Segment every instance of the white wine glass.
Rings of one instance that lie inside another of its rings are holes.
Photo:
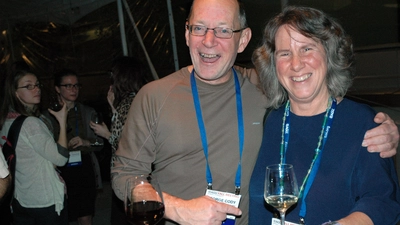
[[[103,122],[102,114],[100,113],[94,112],[91,116],[91,121],[96,124],[102,124]],[[98,141],[98,137],[96,134],[95,143],[90,144],[93,146],[102,146],[103,144]]]
[[[298,185],[294,171],[293,166],[289,164],[274,164],[266,167],[264,198],[267,203],[275,208],[279,211],[281,219],[281,225],[285,225],[285,214],[287,210],[293,205],[297,203],[298,199],[299,191]]]
[[[150,175],[137,175],[139,176],[130,177],[126,182],[126,186],[124,203],[126,216],[128,223],[135,225],[153,225],[161,221],[164,215],[165,209],[161,190],[157,180],[154,176]]]

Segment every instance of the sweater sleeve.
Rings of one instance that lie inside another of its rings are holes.
[[[22,126],[21,131],[26,135],[20,135],[20,138],[25,138],[25,141],[31,145],[34,151],[57,166],[63,166],[68,160],[69,155],[66,148],[59,148],[57,143],[54,140],[52,135],[46,125],[40,119],[33,117],[28,117],[24,122]]]
[[[399,183],[397,178],[397,174],[395,170],[393,159],[389,158],[383,159],[376,153],[370,153],[364,148],[360,153],[358,162],[352,178],[355,185],[353,185],[353,192],[355,201],[355,206],[351,212],[363,212],[369,216],[375,224],[393,224],[400,219],[400,194]]]
[[[152,163],[154,162],[156,145],[154,138],[154,131],[158,113],[164,100],[167,91],[159,89],[155,81],[146,85],[141,89],[133,100],[132,105],[129,109],[128,113],[124,115],[120,114],[119,119],[121,123],[124,121],[123,127],[117,150],[113,159],[111,170],[111,175],[114,193],[121,199],[124,199],[125,180],[134,174],[149,174],[152,170]],[[159,98],[150,94],[156,89],[158,89]]]
[[[114,192],[120,199],[124,199],[124,191],[126,179],[134,174],[149,174],[152,170],[152,162],[154,161],[155,155],[154,149],[156,148],[153,136],[153,130],[157,115],[157,111],[155,108],[159,107],[159,104],[154,104],[154,98],[150,97],[148,92],[152,89],[157,87],[150,84],[144,86],[134,99],[127,115],[126,119],[117,150],[113,159],[111,170],[112,183]]]
[[[357,154],[355,160],[354,168],[351,177],[351,196],[354,201],[354,206],[350,213],[355,212],[362,212],[368,215],[375,224],[383,225],[384,224],[395,224],[400,218],[400,191],[398,179],[393,160],[392,158],[381,158],[378,153],[369,153],[366,148],[360,146]],[[358,112],[352,114],[352,116],[347,115],[347,117],[353,117],[353,121],[360,120],[356,123],[360,128],[360,130],[368,130],[376,126],[372,119],[376,112],[374,112],[363,110],[362,105],[357,108],[353,108]],[[371,118],[367,120],[363,118]],[[364,129],[362,127],[364,123]]]

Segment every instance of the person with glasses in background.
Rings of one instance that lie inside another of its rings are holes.
[[[263,120],[266,110],[266,98],[258,88],[258,77],[255,70],[234,66],[237,54],[244,51],[251,38],[251,30],[247,25],[244,11],[238,0],[194,0],[186,24],[185,37],[193,65],[181,69],[172,74],[143,86],[133,101],[127,117],[111,171],[113,190],[120,199],[124,199],[125,181],[135,174],[151,174],[157,177],[163,192],[166,224],[219,224],[227,219],[227,214],[233,215],[237,225],[248,224],[248,212],[249,200],[248,191],[251,174],[256,161],[262,138]],[[398,142],[398,133],[396,125],[390,119],[372,134],[380,133],[371,142],[393,155]],[[211,196],[229,196],[235,199],[221,199],[240,205],[230,205],[214,200]],[[381,115],[382,123],[387,117]],[[381,139],[385,135],[385,142]]]
[[[2,146],[6,145],[7,136],[10,128],[15,119],[21,115],[27,116],[22,125],[19,135],[18,141],[15,147],[16,157],[16,163],[14,181],[15,184],[12,203],[13,217],[13,224],[18,225],[68,225],[66,204],[65,185],[54,167],[65,165],[69,157],[67,146],[66,128],[67,108],[63,101],[62,109],[57,112],[51,110],[47,111],[52,114],[60,127],[58,136],[55,142],[52,134],[44,122],[43,116],[39,111],[38,106],[41,100],[41,86],[36,76],[31,72],[18,70],[6,77],[4,89],[4,97],[0,109],[0,142]],[[6,215],[2,213],[0,217],[1,224],[7,224],[3,220]],[[4,202],[4,204],[9,204],[9,202]]]
[[[81,225],[88,225],[92,224],[92,218],[95,212],[95,203],[97,190],[97,186],[101,186],[101,177],[97,159],[94,152],[102,149],[103,139],[97,137],[89,125],[92,115],[96,113],[94,109],[76,101],[79,95],[80,90],[82,86],[79,82],[78,75],[74,70],[65,69],[60,72],[55,74],[54,79],[55,90],[58,94],[60,99],[65,102],[68,110],[67,125],[68,150],[70,151],[70,157],[67,165],[63,167],[58,167],[67,185],[68,203],[68,216],[70,221],[77,221]],[[51,118],[55,139],[58,135],[59,129],[53,118]],[[95,145],[96,141],[101,145]]]

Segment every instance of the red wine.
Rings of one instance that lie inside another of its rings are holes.
[[[153,225],[155,224],[163,218],[164,212],[165,211],[164,204],[160,202],[154,201],[145,201],[143,202],[139,202],[131,203],[128,208],[126,213],[127,217],[127,221],[131,224],[136,225]]]
[[[57,112],[61,110],[63,106],[59,103],[55,101],[54,101],[50,103],[49,108],[52,109],[52,110]]]

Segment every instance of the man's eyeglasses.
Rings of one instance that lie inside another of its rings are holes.
[[[212,30],[215,36],[219,38],[225,39],[229,39],[234,35],[232,34],[240,32],[247,28],[248,27],[245,27],[237,30],[233,30],[229,28],[220,27],[210,28],[205,27],[207,26],[197,25],[186,25],[186,29],[188,29],[191,34],[195,36],[205,36],[208,30]]]
[[[64,87],[68,90],[71,90],[73,88],[78,89],[82,88],[82,85],[80,84],[65,84],[61,85],[58,85]]]
[[[23,88],[25,88],[29,90],[34,90],[36,87],[40,89],[42,86],[42,85],[38,83],[39,84],[32,85],[34,84],[25,85],[27,86],[18,87],[18,89]]]

